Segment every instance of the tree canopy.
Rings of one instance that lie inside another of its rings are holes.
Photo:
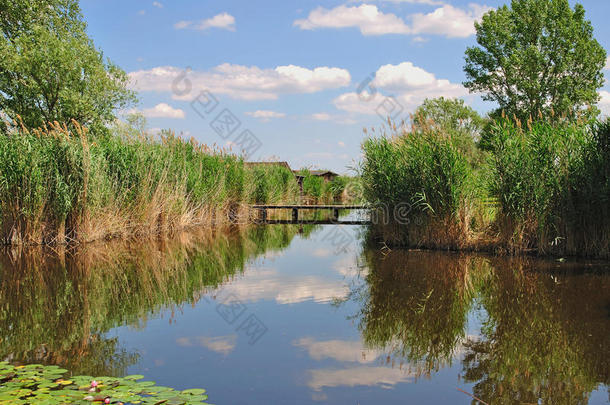
[[[439,98],[427,99],[416,109],[413,118],[413,122],[416,127],[427,126],[455,133],[460,132],[468,133],[475,138],[478,136],[484,124],[484,119],[461,99],[457,99],[438,97]]]
[[[114,120],[114,109],[125,107],[135,100],[135,94],[126,88],[128,79],[126,73],[103,56],[102,52],[97,50],[86,32],[86,26],[77,0],[0,0],[0,110],[10,120],[16,121],[18,115],[26,126],[37,127],[53,121],[63,124],[73,119],[84,125],[101,127]]]
[[[480,139],[486,124],[487,120],[479,115],[474,109],[465,104],[464,100],[440,97],[432,99],[426,99],[416,110],[413,116],[413,126],[415,130],[426,129],[430,129],[443,132],[453,137],[456,144],[472,163],[479,163],[480,154],[477,153],[475,141]]]
[[[463,84],[472,92],[482,92],[484,99],[499,103],[499,110],[524,120],[542,114],[546,117],[574,117],[582,114],[597,115],[596,104],[599,98],[597,91],[605,83],[602,71],[606,60],[606,52],[594,37],[591,22],[585,19],[585,10],[579,3],[572,9],[567,0],[513,0],[510,7],[505,5],[484,15],[480,23],[475,23],[478,46],[469,47],[466,51],[464,70],[468,80]]]

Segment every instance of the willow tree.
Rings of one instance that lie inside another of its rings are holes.
[[[485,100],[494,101],[499,104],[499,111],[525,119],[542,114],[546,117],[572,117],[582,115],[595,116],[598,111],[596,107],[599,97],[597,90],[604,85],[603,70],[607,53],[594,37],[591,22],[585,19],[585,10],[579,3],[572,9],[567,0],[513,0],[510,7],[505,5],[484,15],[481,22],[475,24],[478,46],[469,47],[466,51],[464,71],[468,80],[463,84],[472,92],[482,93]]]
[[[101,127],[114,120],[114,109],[128,106],[134,99],[134,94],[126,88],[128,78],[125,72],[104,57],[101,51],[97,50],[86,32],[86,26],[77,0],[0,0],[0,110],[5,117],[14,121],[19,117],[28,127],[38,127],[52,121],[67,123],[73,119],[85,125]]]

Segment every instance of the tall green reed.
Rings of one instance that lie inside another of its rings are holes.
[[[75,122],[70,127],[55,125],[39,130],[29,130],[23,127],[12,127],[0,134],[0,240],[4,243],[61,243],[72,240],[85,241],[117,236],[156,235],[191,225],[208,224],[238,214],[240,203],[297,201],[299,193],[294,175],[288,169],[272,165],[263,169],[254,169],[245,166],[241,158],[221,150],[214,150],[193,140],[186,140],[166,130],[157,137],[119,126],[106,135],[90,134]]]
[[[512,250],[535,249],[543,253],[610,257],[610,170],[609,123],[549,123],[544,121],[530,122],[524,127],[518,122],[502,119],[493,126],[491,191],[500,203],[500,213],[497,220],[497,226],[507,247]]]
[[[468,159],[461,151],[463,140],[441,130],[428,128],[399,128],[393,125],[389,134],[367,139],[363,144],[364,159],[360,168],[365,198],[371,203],[387,211],[391,226],[383,239],[393,243],[432,247],[456,247],[466,245],[470,239],[473,211],[473,205],[477,200],[477,191],[480,187],[480,180],[470,164]],[[378,224],[381,230],[383,224]]]

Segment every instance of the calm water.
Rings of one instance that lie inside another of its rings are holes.
[[[591,263],[564,263],[433,252],[380,251],[373,243],[365,243],[364,230],[357,226],[311,226],[272,225],[224,234],[192,236],[162,244],[96,246],[73,252],[9,252],[0,260],[0,360],[59,364],[79,374],[96,375],[144,374],[148,380],[180,389],[199,387],[208,389],[212,404],[394,404],[468,404],[477,402],[458,388],[491,404],[603,404],[609,402],[610,364],[610,272],[606,265]]]

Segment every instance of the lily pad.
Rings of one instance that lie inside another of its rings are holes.
[[[207,397],[205,389],[193,389],[178,391],[168,387],[157,386],[151,381],[140,381],[145,377],[141,375],[131,375],[123,378],[80,376],[66,376],[67,370],[54,366],[46,366],[35,364],[24,366],[14,366],[4,362],[0,362],[0,401],[6,401],[12,404],[33,403],[39,404],[56,405],[67,403],[84,404],[90,405],[92,400],[102,401],[108,397],[112,403],[149,404],[185,405],[196,404],[204,404]],[[96,390],[92,393],[89,388],[94,379],[98,384]]]

